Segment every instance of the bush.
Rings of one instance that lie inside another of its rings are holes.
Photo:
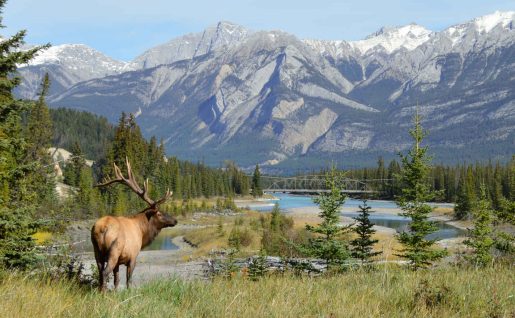
[[[252,242],[253,240],[253,236],[250,230],[246,228],[243,230],[238,227],[234,227],[231,232],[229,236],[228,242],[229,246],[239,250],[241,247],[245,247],[249,246]]]
[[[256,281],[265,276],[267,269],[267,261],[266,256],[265,254],[261,252],[259,256],[256,257],[256,256],[251,259],[248,270],[249,272],[249,276],[251,280]]]
[[[269,216],[261,216],[260,221],[263,228],[263,234],[261,242],[263,250],[269,255],[288,257],[295,257],[306,256],[295,246],[300,246],[307,243],[310,234],[304,229],[298,230],[294,229],[294,222],[292,218],[280,213],[280,212],[277,206]]]

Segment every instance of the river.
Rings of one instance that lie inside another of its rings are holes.
[[[368,200],[367,204],[372,207],[372,213],[370,217],[371,222],[377,225],[392,228],[399,232],[407,229],[410,219],[402,216],[398,215],[399,210],[395,202],[383,200]],[[261,203],[253,204],[249,206],[252,209],[260,211],[271,211],[276,202],[284,213],[292,212],[290,211],[300,208],[306,209],[313,208],[313,212],[318,207],[313,201],[311,196],[301,195],[294,195],[282,193],[274,193],[275,200],[268,200]],[[464,230],[457,228],[443,222],[436,222],[439,229],[434,233],[428,235],[427,239],[443,239],[461,236],[465,234]],[[359,206],[363,201],[349,198],[345,202],[342,211],[342,216],[351,217],[356,217],[358,214]],[[452,204],[445,203],[432,204],[433,206],[452,207]],[[383,212],[374,214],[374,209],[378,209]]]
[[[371,222],[376,225],[394,229],[399,232],[405,230],[411,219],[397,215],[399,210],[395,202],[383,200],[370,200],[366,203],[372,207],[372,213],[370,217]],[[315,214],[317,206],[312,200],[312,196],[300,195],[295,195],[280,193],[274,194],[275,200],[264,200],[258,203],[246,204],[239,204],[251,209],[259,211],[267,212],[272,210],[277,201],[282,212],[289,213],[294,209],[302,208],[310,210]],[[441,239],[452,238],[465,235],[465,231],[442,222],[436,222],[439,229],[435,232],[427,236],[428,239]],[[172,241],[173,237],[166,231],[160,234],[151,245],[147,246],[144,250],[175,250],[179,248]],[[350,198],[348,198],[345,203],[341,215],[347,217],[354,217],[358,215],[357,211],[362,201]],[[452,207],[452,204],[444,203],[442,204],[432,204],[436,206]],[[373,213],[374,209],[379,209],[382,213]]]

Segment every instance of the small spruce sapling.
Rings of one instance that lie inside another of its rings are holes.
[[[252,258],[249,264],[249,276],[251,280],[256,281],[265,276],[267,269],[267,258],[263,250],[261,250],[259,255]]]
[[[493,261],[492,249],[495,242],[492,237],[493,231],[492,225],[494,213],[491,207],[491,204],[486,195],[486,188],[482,184],[481,191],[481,195],[472,211],[473,213],[473,228],[469,229],[468,238],[464,243],[472,249],[472,254],[468,258],[470,262],[477,266],[485,266],[489,264]]]
[[[330,172],[326,175],[326,182],[329,192],[321,194],[313,200],[318,205],[321,210],[319,216],[323,221],[317,226],[306,225],[306,230],[314,234],[315,238],[310,238],[307,245],[304,246],[304,251],[313,256],[325,260],[328,268],[341,266],[348,259],[350,255],[347,242],[341,237],[350,230],[350,226],[344,226],[340,225],[340,212],[346,198],[342,191],[342,187],[341,183],[342,175],[333,167]]]
[[[372,235],[377,231],[373,229],[374,224],[370,220],[371,207],[367,204],[367,200],[363,200],[363,204],[359,206],[359,216],[352,218],[357,221],[353,230],[358,236],[357,238],[351,241],[351,252],[353,257],[360,260],[362,265],[369,263],[371,258],[382,253],[378,251],[373,251],[373,245],[379,241],[373,238],[372,240]]]

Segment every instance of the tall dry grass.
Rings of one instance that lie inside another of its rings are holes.
[[[313,278],[287,275],[267,277],[255,282],[240,276],[232,280],[216,279],[210,282],[198,281],[164,280],[151,283],[137,289],[101,294],[65,281],[58,282],[13,274],[6,275],[0,283],[0,317],[7,317],[513,317],[515,313],[515,281],[513,267],[504,266],[482,269],[448,267],[418,272],[412,272],[392,266],[386,266],[370,272],[361,270],[334,276]]]

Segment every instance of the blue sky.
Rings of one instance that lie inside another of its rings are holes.
[[[11,34],[20,29],[28,29],[28,43],[44,43],[49,42],[55,45],[66,43],[84,43],[117,59],[130,60],[152,46],[159,44],[186,33],[200,31],[206,27],[222,20],[234,22],[256,30],[280,29],[294,34],[301,38],[336,39],[353,40],[360,39],[384,26],[396,26],[415,22],[429,29],[437,31],[451,25],[499,10],[515,10],[515,0],[375,0],[371,1],[363,0],[297,0],[293,1],[275,0],[240,0],[236,1],[220,0],[205,1],[185,0],[181,1],[159,0],[126,0],[122,1],[106,0],[9,0],[4,10],[4,24],[8,28],[1,31],[2,35]]]

